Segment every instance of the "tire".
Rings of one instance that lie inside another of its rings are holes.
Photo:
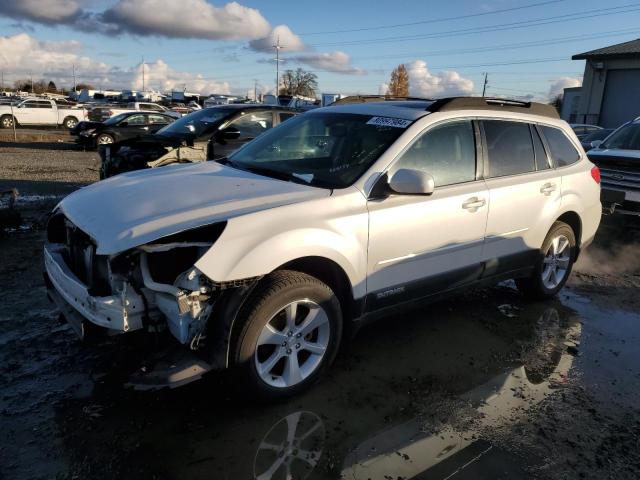
[[[516,284],[519,290],[527,297],[533,299],[547,299],[553,297],[562,289],[569,277],[576,257],[576,242],[575,235],[571,227],[563,222],[558,221],[553,224],[544,241],[537,259],[534,270],[531,276],[526,278],[516,279]]]
[[[5,115],[0,118],[0,127],[6,129],[13,128],[15,119],[10,115]]]
[[[342,332],[342,314],[338,299],[332,290],[318,279],[299,272],[283,270],[273,273],[264,278],[247,300],[239,313],[231,340],[231,358],[239,376],[241,385],[263,400],[276,400],[297,394],[314,384],[334,360],[339,348]]]
[[[96,145],[102,145],[113,144],[115,140],[113,136],[108,134],[99,134],[96,138]]]
[[[71,129],[75,127],[78,123],[78,119],[74,117],[66,117],[63,122],[63,124],[67,129]]]

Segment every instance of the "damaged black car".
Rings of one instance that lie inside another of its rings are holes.
[[[298,114],[295,110],[284,107],[242,104],[217,106],[194,112],[164,127],[155,133],[108,145],[102,145],[99,150],[101,158],[100,178],[104,179],[120,173],[149,168],[154,168],[175,163],[187,163],[218,159],[227,156],[244,144],[252,140],[262,133]]]

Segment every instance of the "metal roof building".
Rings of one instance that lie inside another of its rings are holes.
[[[574,110],[566,114],[570,117],[565,119],[575,123],[585,123],[599,125],[606,128],[614,128],[628,121],[640,116],[640,39],[634,40],[574,55],[572,60],[586,60],[582,87]]]

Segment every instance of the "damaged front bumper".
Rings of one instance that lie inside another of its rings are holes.
[[[121,333],[141,329],[143,325],[143,317],[145,308],[143,298],[131,290],[124,289],[120,294],[105,296],[92,296],[86,287],[67,266],[64,259],[64,247],[53,244],[45,244],[44,254],[48,294],[79,334],[76,312],[94,324],[107,329],[112,333]]]

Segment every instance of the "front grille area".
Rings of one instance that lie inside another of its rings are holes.
[[[623,167],[601,167],[602,187],[611,187],[617,189],[621,189],[629,191],[636,191],[640,192],[640,170]]]
[[[108,257],[103,255],[97,255],[95,242],[89,236],[61,214],[57,214],[50,219],[47,229],[47,239],[53,243],[60,243],[65,245],[64,260],[68,267],[81,282],[86,285],[91,295],[98,296],[105,296],[111,294],[109,278]]]

